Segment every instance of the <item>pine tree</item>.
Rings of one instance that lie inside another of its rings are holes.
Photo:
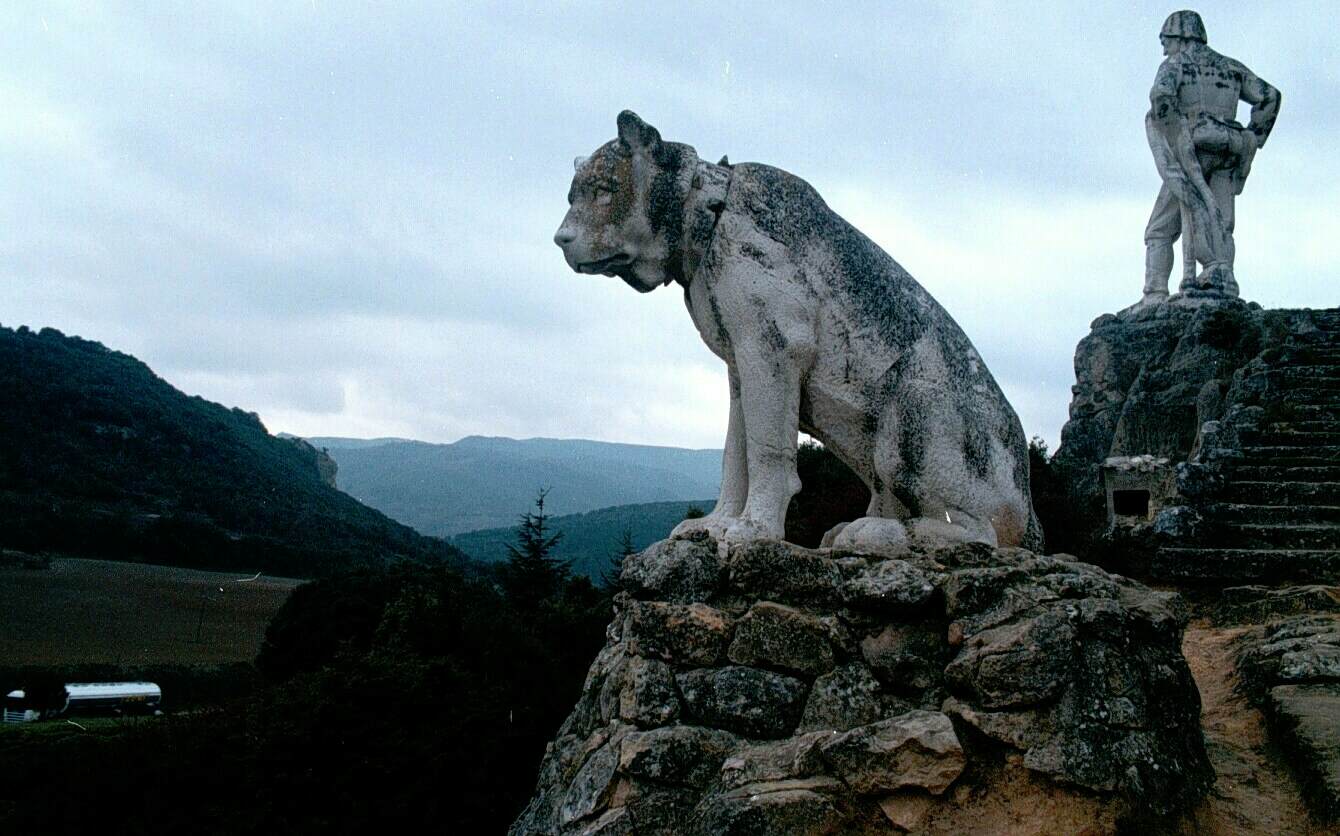
[[[548,488],[538,492],[535,502],[536,510],[522,515],[516,531],[517,544],[508,544],[509,558],[500,571],[503,588],[512,604],[522,610],[536,610],[544,601],[551,601],[563,591],[570,574],[570,563],[553,557],[552,552],[562,537],[562,532],[548,533],[547,524],[550,516],[543,511]]]
[[[620,587],[620,578],[626,559],[638,552],[633,542],[631,530],[624,528],[616,545],[616,550],[611,557],[608,569],[602,573],[601,581],[605,589],[616,590]]]

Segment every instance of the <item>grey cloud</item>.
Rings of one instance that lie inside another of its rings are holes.
[[[1032,432],[1056,441],[1068,397],[1072,347],[1096,314],[1128,304],[1139,291],[1143,222],[1158,182],[1142,137],[1146,90],[1159,59],[1156,31],[1168,9],[1159,3],[1053,4],[684,4],[650,14],[615,2],[392,4],[376,7],[320,0],[293,4],[124,4],[0,9],[7,50],[0,130],[0,320],[77,332],[138,354],[175,383],[261,414],[272,428],[312,434],[408,435],[446,441],[470,432],[565,435],[700,446],[720,444],[725,406],[722,367],[699,343],[674,289],[638,297],[615,280],[570,274],[548,240],[564,211],[571,159],[613,136],[615,113],[628,106],[706,155],[766,161],[801,175],[926,284],[971,335]],[[1246,294],[1270,305],[1334,305],[1337,169],[1329,152],[1340,96],[1328,10],[1309,3],[1204,10],[1212,41],[1285,90],[1284,113],[1240,204],[1240,257]]]

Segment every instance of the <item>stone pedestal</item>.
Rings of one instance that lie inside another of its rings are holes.
[[[582,695],[544,758],[535,797],[510,831],[514,834],[747,834],[886,833],[971,819],[974,802],[1002,783],[1035,782],[1108,820],[1130,812],[1165,815],[1197,800],[1212,780],[1199,726],[1200,699],[1180,649],[1183,617],[1178,596],[1152,590],[1071,558],[972,544],[891,559],[764,541],[727,547],[700,537],[663,541],[627,560],[608,643],[591,667]]]

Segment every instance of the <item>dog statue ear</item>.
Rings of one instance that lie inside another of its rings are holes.
[[[578,156],[573,159],[574,172],[579,171],[581,168],[589,158],[588,156]]]
[[[654,154],[658,151],[662,141],[659,132],[652,126],[643,121],[638,115],[630,110],[625,110],[620,113],[617,119],[618,133],[619,140],[634,153]]]

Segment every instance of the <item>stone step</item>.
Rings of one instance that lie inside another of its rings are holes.
[[[1340,434],[1340,416],[1335,420],[1313,419],[1303,418],[1274,421],[1266,424],[1261,431],[1265,433],[1273,433],[1277,432],[1290,433],[1322,434],[1329,433]]]
[[[1340,390],[1334,387],[1319,385],[1313,385],[1320,381],[1328,381],[1332,378],[1300,378],[1292,380],[1284,379],[1268,380],[1268,386],[1264,394],[1268,397],[1280,402],[1319,405],[1323,406],[1336,403],[1336,398]]]
[[[1235,481],[1252,482],[1340,482],[1340,462],[1329,465],[1317,466],[1257,465],[1242,464],[1234,468],[1232,477]]]
[[[1340,368],[1337,364],[1312,362],[1289,359],[1282,362],[1266,372],[1267,376],[1292,382],[1297,381],[1318,381],[1319,388],[1337,388],[1330,385],[1330,381],[1340,381]]]
[[[1275,464],[1322,465],[1340,462],[1340,446],[1256,445],[1247,443],[1242,449],[1245,460],[1253,464]]]
[[[1250,582],[1278,583],[1284,581],[1334,582],[1340,578],[1340,550],[1221,548],[1169,548],[1158,549],[1151,562],[1151,574],[1157,578],[1207,584]]]
[[[1257,505],[1285,505],[1289,504],[1340,505],[1340,482],[1284,482],[1244,481],[1235,479],[1227,484],[1221,492],[1220,497],[1223,501]]]
[[[1340,388],[1340,377],[1335,373],[1335,369],[1332,365],[1300,364],[1286,362],[1259,372],[1272,387],[1295,388],[1306,386],[1325,389]]]
[[[1199,508],[1206,517],[1242,524],[1322,524],[1340,525],[1340,505],[1314,505],[1300,504],[1272,505],[1214,502],[1203,505]]]
[[[1261,524],[1230,522],[1212,522],[1207,525],[1204,537],[1206,544],[1224,548],[1297,549],[1310,550],[1317,549],[1340,550],[1340,524],[1331,523],[1311,524]]]
[[[1325,343],[1317,344],[1294,343],[1263,353],[1262,360],[1273,367],[1285,367],[1292,364],[1319,364],[1340,368],[1340,347],[1334,347]]]
[[[1326,423],[1333,423],[1340,420],[1340,410],[1333,405],[1321,404],[1305,404],[1289,399],[1278,403],[1284,420],[1289,421],[1302,421]]]
[[[1328,431],[1316,432],[1300,430],[1270,430],[1261,432],[1244,432],[1241,439],[1248,444],[1266,447],[1333,447],[1340,448],[1340,431]]]

